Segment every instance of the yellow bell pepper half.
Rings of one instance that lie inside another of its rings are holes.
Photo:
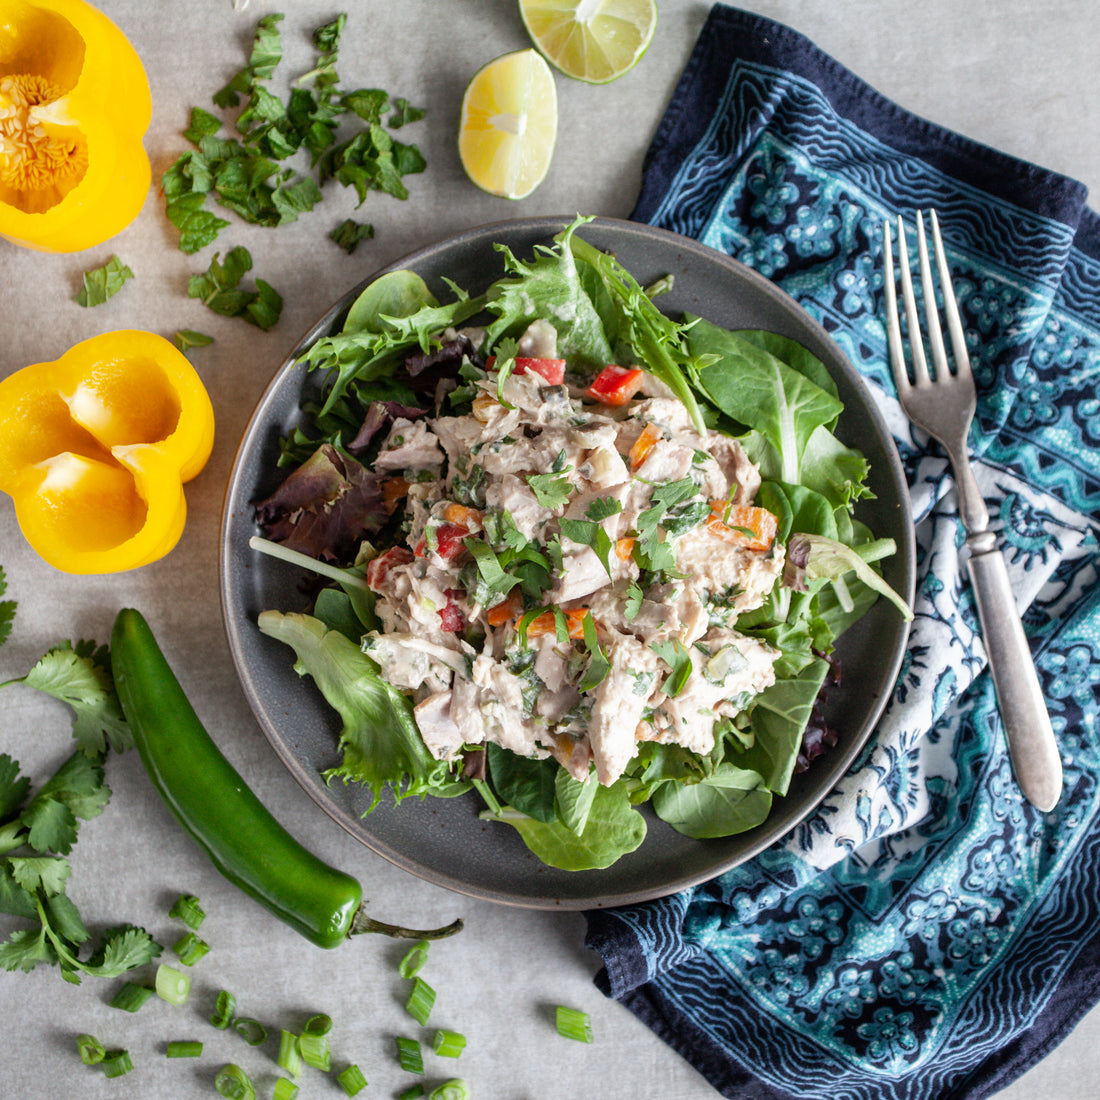
[[[142,141],[151,119],[151,96],[142,61],[121,31],[102,13],[81,0],[0,0],[0,236],[19,245],[50,252],[76,252],[106,241],[127,226],[139,213],[150,187],[151,169]]]
[[[208,394],[190,362],[174,345],[157,335],[136,329],[105,333],[77,344],[58,360],[31,365],[0,381],[0,489],[13,497],[19,527],[36,552],[59,571],[81,574],[119,572],[147,564],[168,554],[182,534],[187,510],[182,484],[197,475],[210,456],[214,433],[214,414]]]

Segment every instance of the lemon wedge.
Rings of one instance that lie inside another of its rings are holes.
[[[553,65],[568,76],[590,83],[607,83],[623,75],[638,63],[652,39],[657,21],[657,0],[518,0],[521,16],[531,39]]]
[[[468,84],[462,100],[459,133],[459,152],[464,170],[476,185],[493,194],[510,199],[520,199],[530,194],[544,178],[551,162],[557,131],[557,100],[553,74],[543,57],[533,48],[500,56],[482,67]]]

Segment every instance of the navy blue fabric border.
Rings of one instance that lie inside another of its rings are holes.
[[[682,163],[713,117],[733,63],[737,60],[763,63],[811,80],[820,88],[839,113],[870,134],[903,153],[925,160],[944,172],[995,197],[1070,225],[1077,225],[1085,209],[1087,190],[1082,183],[988,147],[901,108],[823,51],[798,31],[762,16],[717,3],[711,11],[644,162],[643,186],[631,218],[648,222],[673,181],[667,167]],[[1089,243],[1100,246],[1095,226],[1090,226]]]

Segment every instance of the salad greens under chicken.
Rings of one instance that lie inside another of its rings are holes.
[[[895,549],[856,521],[852,506],[866,492],[867,461],[832,435],[843,406],[823,365],[802,346],[772,333],[727,331],[697,317],[669,318],[652,303],[661,286],[643,288],[615,259],[582,239],[580,217],[526,262],[500,244],[506,273],[476,297],[449,283],[455,299],[440,305],[418,274],[396,270],[371,283],[351,307],[342,331],[315,341],[302,358],[320,382],[298,428],[282,442],[282,465],[292,470],[275,492],[257,505],[257,549],[301,564],[324,580],[306,614],[275,609],[260,614],[259,629],[294,648],[298,672],[310,675],[342,718],[341,763],[325,775],[370,788],[372,810],[388,786],[395,799],[480,792],[484,818],[510,823],[540,860],[565,869],[604,867],[641,844],[646,830],[643,802],[680,833],[699,838],[729,835],[759,825],[795,773],[836,739],[820,720],[820,700],[834,672],[830,656],[836,637],[883,595],[910,614],[872,565]]]

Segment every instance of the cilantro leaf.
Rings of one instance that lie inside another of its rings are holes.
[[[571,495],[572,483],[567,475],[573,470],[571,466],[559,473],[546,473],[526,475],[525,479],[532,490],[540,506],[552,511],[564,506]]]
[[[32,895],[39,890],[47,897],[64,891],[65,886],[72,872],[71,866],[67,860],[58,857],[42,856],[8,856],[7,861],[12,875],[17,884]]]
[[[622,503],[612,498],[596,498],[589,503],[585,513],[586,517],[593,521],[598,522],[622,512]]]
[[[673,698],[682,691],[692,670],[690,653],[679,639],[674,638],[664,641],[653,642],[650,647],[669,667],[671,671],[663,686],[664,692]]]
[[[0,600],[0,645],[4,644],[10,635],[16,611],[16,601],[8,599],[9,600]],[[0,566],[0,597],[6,592],[7,583],[4,571]]]
[[[560,524],[562,534],[577,544],[588,546],[593,549],[610,578],[612,571],[610,561],[612,546],[610,538],[606,531],[599,523],[589,520],[575,520],[561,519]]]
[[[0,753],[0,822],[7,821],[23,803],[30,788],[30,778],[21,775],[18,763],[6,753]]]
[[[90,975],[102,977],[116,977],[127,971],[150,962],[161,954],[161,948],[147,931],[137,926],[126,925],[109,929],[103,935],[102,943],[81,968]]]
[[[38,852],[44,853],[55,851],[63,855],[69,853],[77,838],[77,822],[74,812],[61,801],[39,795],[22,813],[21,820],[27,827],[27,843]]]
[[[17,883],[7,860],[0,860],[0,912],[34,921],[38,917],[34,896]]]
[[[598,640],[595,623],[592,614],[590,613],[584,616],[582,624],[583,636],[585,647],[589,655],[589,663],[584,676],[578,686],[579,691],[584,692],[591,691],[605,679],[610,670],[610,664],[606,655]]]
[[[132,269],[120,261],[115,255],[101,267],[85,271],[83,275],[83,287],[74,299],[81,307],[92,307],[103,304],[120,290],[126,281],[135,277]]]
[[[108,744],[118,752],[132,745],[132,735],[122,713],[108,668],[105,650],[95,649],[94,643],[80,642],[75,648],[67,641],[49,650],[24,677],[10,682],[21,683],[52,696],[68,704],[74,712],[73,735],[84,753],[91,755],[104,751]]]
[[[16,930],[7,941],[0,943],[0,966],[9,971],[19,970],[30,972],[39,962],[56,962],[56,956],[46,937],[46,929],[43,925],[37,932],[30,930]]]

